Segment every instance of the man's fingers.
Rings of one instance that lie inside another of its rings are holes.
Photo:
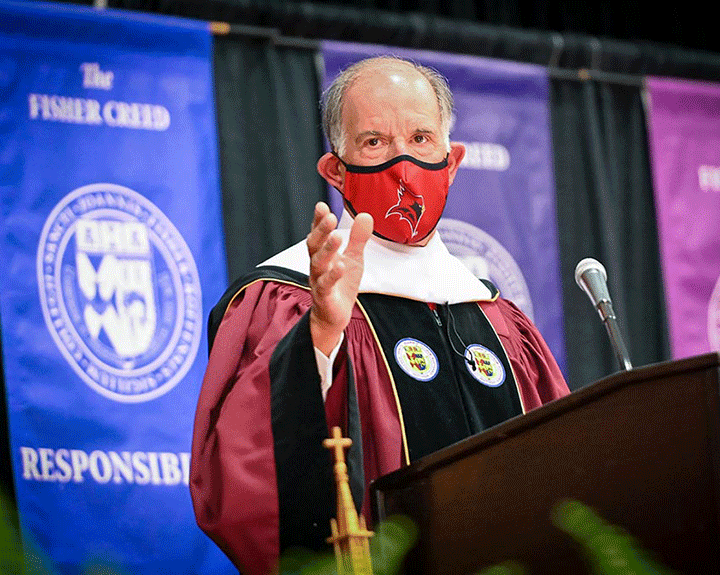
[[[330,293],[333,287],[343,275],[346,269],[344,263],[340,260],[336,260],[329,268],[326,272],[318,276],[315,281],[315,290],[318,297],[323,297]]]
[[[318,275],[324,273],[335,255],[341,244],[342,240],[339,234],[331,232],[327,237],[324,243],[317,248],[314,252],[311,252],[311,275]]]
[[[319,202],[315,205],[314,216],[312,226],[313,228],[317,226],[320,221],[326,214],[330,212],[329,206],[323,202]]]
[[[362,257],[365,245],[372,234],[373,228],[373,219],[371,215],[366,213],[360,213],[355,218],[351,229],[347,247],[344,252],[344,255],[357,259]]]
[[[307,237],[307,244],[309,252],[312,257],[316,251],[320,249],[327,239],[329,234],[337,227],[337,219],[335,215],[330,212],[327,212],[315,223]]]

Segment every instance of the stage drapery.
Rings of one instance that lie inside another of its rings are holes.
[[[633,366],[642,366],[669,358],[663,286],[660,273],[655,213],[653,201],[646,128],[640,88],[589,81],[581,82],[553,80],[551,84],[553,139],[566,342],[570,389],[577,389],[617,370],[618,366],[603,325],[587,297],[574,282],[574,268],[584,257],[595,257],[607,268],[609,289]]]
[[[216,39],[214,68],[215,75],[224,223],[226,238],[227,267],[229,279],[235,279],[262,261],[295,242],[308,233],[315,202],[326,197],[322,182],[314,166],[322,151],[318,105],[319,91],[313,51],[279,48],[266,40],[222,37]]]

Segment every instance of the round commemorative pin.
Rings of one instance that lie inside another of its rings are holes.
[[[437,375],[439,368],[438,358],[431,348],[424,343],[414,338],[405,338],[400,340],[396,343],[394,353],[396,362],[404,372],[414,379],[421,381],[430,381]]]
[[[504,383],[506,376],[505,370],[502,363],[496,354],[487,348],[479,344],[471,344],[465,349],[466,367],[469,373],[479,382],[489,387],[498,387]]]

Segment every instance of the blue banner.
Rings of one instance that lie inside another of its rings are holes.
[[[26,546],[36,545],[51,561],[53,573],[75,574],[97,561],[127,574],[215,574],[237,572],[195,524],[188,488],[189,455],[194,412],[207,358],[204,319],[226,285],[212,79],[212,39],[205,23],[34,3],[1,3],[0,10],[0,190],[2,201],[0,240],[2,345],[16,498]]]
[[[563,327],[563,317],[549,111],[549,88],[546,70],[542,67],[483,58],[395,48],[334,42],[322,42],[326,88],[339,71],[357,61],[367,57],[392,54],[434,68],[448,79],[455,98],[455,112],[451,124],[451,140],[464,143],[467,151],[450,191],[446,208],[438,229],[450,252],[460,258],[477,276],[490,279],[500,290],[502,296],[513,301],[536,323],[564,373],[566,361]],[[332,189],[331,204],[336,213],[342,209],[341,196]]]

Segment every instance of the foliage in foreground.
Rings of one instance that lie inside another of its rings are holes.
[[[591,575],[673,575],[672,571],[659,564],[625,531],[606,522],[589,507],[577,501],[564,501],[557,505],[552,512],[552,523],[577,542],[582,550]],[[49,559],[25,537],[25,551],[18,531],[13,524],[14,511],[5,497],[0,496],[0,573],[8,575],[57,575]],[[411,520],[402,516],[392,517],[378,525],[371,541],[371,551],[374,575],[396,575],[399,571],[403,560],[417,540],[417,528]],[[280,575],[337,575],[335,556],[294,549],[285,554],[281,560]],[[514,561],[508,561],[483,570],[475,575],[532,575],[523,565]],[[131,575],[114,566],[105,564],[100,560],[90,560],[86,564],[82,575]]]

